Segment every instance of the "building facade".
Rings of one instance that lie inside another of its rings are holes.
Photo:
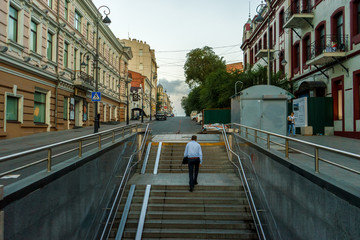
[[[172,113],[173,115],[173,108],[172,103],[170,99],[170,96],[168,95],[166,89],[165,91],[163,87],[160,83],[157,87],[157,92],[158,100],[160,101],[161,105],[159,106],[159,110],[167,113],[167,114],[169,117]]]
[[[131,72],[132,78],[130,93],[131,98],[130,96],[131,102],[130,100],[131,118],[134,118],[133,119],[140,115],[141,111],[142,112],[144,113],[144,117],[149,117],[150,115],[150,93],[151,85],[150,81],[147,77],[142,75],[142,74],[128,70],[130,74]]]
[[[62,130],[93,125],[94,121],[94,105],[91,100],[91,92],[95,90],[95,60],[97,38],[96,33],[98,28],[99,43],[98,48],[99,57],[98,66],[98,89],[101,93],[101,100],[97,107],[101,122],[116,121],[125,121],[125,85],[124,80],[127,73],[127,65],[132,56],[131,49],[124,46],[119,42],[111,31],[102,21],[101,15],[91,0],[76,1],[64,0],[46,0],[32,1],[10,0],[0,2],[1,14],[0,43],[0,135],[2,139],[27,135],[39,132]]]
[[[134,39],[121,39],[120,42],[126,46],[131,48],[133,53],[133,57],[129,63],[129,70],[139,73],[147,78],[150,83],[148,87],[145,83],[145,93],[149,92],[150,95],[151,115],[154,116],[156,111],[156,97],[157,89],[156,91],[157,81],[157,70],[158,66],[156,60],[155,54],[155,50],[151,49],[149,45],[145,42]],[[150,109],[149,114],[150,116]]]
[[[259,14],[264,18],[260,23],[257,15],[244,25],[243,42],[241,47],[244,52],[244,63],[245,67],[260,65],[269,65],[272,72],[282,71],[289,81],[296,97],[332,97],[333,125],[335,135],[360,138],[360,86],[360,43],[360,0],[274,0],[270,2],[266,1],[267,7],[260,8]],[[269,52],[271,59],[267,58]]]

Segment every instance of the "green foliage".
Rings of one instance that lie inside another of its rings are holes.
[[[185,81],[189,86],[191,88],[198,86],[204,83],[208,75],[217,70],[222,69],[226,69],[225,61],[221,58],[215,54],[211,47],[206,46],[201,49],[199,48],[192,50],[188,53],[186,57],[187,57],[186,61],[184,65],[185,75],[186,80]]]
[[[181,104],[187,116],[189,116],[192,110],[200,111],[207,108],[226,108],[231,106],[231,98],[235,93],[235,85],[238,80],[242,83],[237,84],[237,92],[255,85],[267,85],[267,68],[262,66],[258,66],[255,68],[249,65],[246,70],[242,72],[238,70],[227,72],[225,62],[217,56],[215,54],[210,47],[205,47],[202,49],[195,49],[187,54],[187,60],[184,66],[186,79],[186,83],[190,86],[191,90],[187,97],[182,98]],[[275,73],[272,73],[271,80],[271,84],[290,91],[291,87],[288,81],[282,72]]]

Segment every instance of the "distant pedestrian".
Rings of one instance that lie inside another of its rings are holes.
[[[187,143],[184,154],[184,157],[188,157],[189,178],[189,185],[190,187],[189,191],[192,192],[194,188],[195,187],[193,186],[198,184],[197,180],[199,169],[199,164],[202,164],[202,152],[200,144],[196,142],[197,139],[197,135],[193,135],[190,142]]]
[[[288,133],[289,137],[291,135],[291,131],[292,131],[294,137],[295,135],[295,121],[294,112],[291,112],[291,116],[290,114],[287,118],[288,124]]]

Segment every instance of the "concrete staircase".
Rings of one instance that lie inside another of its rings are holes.
[[[180,167],[184,152],[185,144],[163,143],[162,148],[158,174],[155,178],[166,176],[163,184],[152,184],[141,239],[258,239],[250,211],[243,188],[240,184],[240,179],[236,179],[232,164],[228,161],[225,146],[221,144],[204,144],[202,148],[204,156],[204,162],[200,169],[200,176],[219,174],[217,175],[234,175],[235,184],[220,185],[221,181],[214,179],[214,182],[199,182],[194,192],[189,192],[187,166],[183,166],[183,173],[181,173]],[[136,184],[135,190],[122,238],[123,239],[135,239],[146,186]],[[141,176],[154,178],[153,171],[157,149],[156,143],[152,148],[148,162],[146,173]],[[127,198],[123,196],[110,239],[115,239],[116,233]],[[179,185],[174,182],[179,173],[184,179],[185,184]],[[142,168],[140,163],[137,170]]]

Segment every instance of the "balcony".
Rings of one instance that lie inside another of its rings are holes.
[[[89,90],[93,91],[95,88],[95,81],[93,77],[82,71],[74,71],[75,73],[74,86],[81,89],[85,90]]]
[[[307,25],[312,26],[311,22],[314,17],[314,13],[312,11],[311,1],[295,0],[297,1],[292,1],[292,3],[289,8],[285,11],[285,22],[283,27],[286,28],[302,28]]]
[[[335,61],[339,61],[340,59],[345,57],[348,50],[348,35],[334,36],[336,35],[325,35],[324,41],[316,41],[311,44],[311,54],[310,59],[305,63],[308,65],[324,65]]]
[[[268,56],[268,50],[266,49],[261,49],[256,53],[255,57],[260,58],[267,58]],[[272,59],[273,54],[275,51],[274,49],[270,49],[270,59]]]

